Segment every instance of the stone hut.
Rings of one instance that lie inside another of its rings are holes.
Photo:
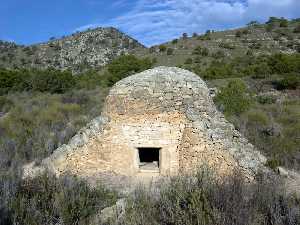
[[[159,176],[169,176],[193,172],[200,166],[204,164],[215,169],[219,174],[226,174],[231,172],[235,169],[239,169],[249,178],[253,177],[259,170],[264,168],[265,159],[224,117],[216,108],[213,102],[208,88],[203,80],[191,72],[178,68],[158,67],[126,78],[115,84],[107,97],[102,115],[94,120],[85,128],[72,138],[68,145],[63,145],[50,156],[42,162],[43,168],[47,168],[58,175],[65,172],[70,172],[83,177],[87,176],[91,177],[106,172],[130,177]]]

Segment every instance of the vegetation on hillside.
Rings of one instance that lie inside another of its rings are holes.
[[[0,95],[9,93],[26,91],[35,92],[64,93],[72,89],[87,88],[92,88],[98,86],[105,87],[109,87],[119,80],[125,77],[138,72],[151,68],[154,63],[149,58],[139,59],[132,55],[124,55],[115,59],[100,72],[93,70],[88,71],[82,74],[76,75],[72,74],[71,71],[61,71],[53,69],[40,70],[36,69],[17,69],[13,70],[0,68]]]
[[[204,70],[214,61],[218,59],[228,63],[235,58],[242,57],[245,55],[252,56],[273,55],[278,53],[291,54],[296,53],[300,51],[300,33],[296,31],[300,25],[300,19],[295,19],[289,21],[283,18],[277,18],[273,17],[265,24],[261,24],[257,22],[253,23],[249,23],[247,27],[231,30],[222,31],[218,32],[214,31],[208,31],[202,35],[195,34],[191,37],[186,36],[186,35],[169,42],[157,46],[153,46],[149,49],[140,50],[136,50],[136,55],[144,57],[156,57],[157,61],[156,65],[181,66],[188,68],[199,67]],[[171,55],[164,51],[160,51],[161,48],[173,50]],[[193,62],[186,67],[185,63],[188,58],[191,58]]]
[[[99,69],[122,53],[128,54],[134,49],[144,49],[145,47],[137,41],[118,30],[109,26],[108,28],[103,28],[89,29],[85,31],[75,33],[69,36],[66,36],[59,38],[52,37],[48,42],[27,46],[18,45],[14,43],[0,41],[0,67],[4,67],[12,69],[27,68],[34,68],[41,69],[54,68],[58,70],[64,70],[68,69],[77,72],[83,72],[90,69]]]
[[[135,55],[121,55],[106,66],[98,70],[92,69],[76,75],[67,70],[63,71],[51,68],[40,70],[26,67],[30,65],[23,56],[35,55],[36,48],[23,46],[21,51],[18,46],[8,43],[0,43],[0,48],[4,49],[1,60],[16,65],[14,69],[0,68],[0,225],[88,224],[90,219],[100,210],[115,203],[118,194],[100,186],[94,190],[76,177],[63,177],[58,179],[49,175],[42,176],[32,180],[22,180],[20,168],[26,163],[40,160],[52,154],[55,149],[65,143],[82,127],[101,112],[101,108],[110,86],[127,76],[150,68],[154,65],[179,66],[193,71],[208,82],[210,87],[218,87],[215,101],[218,107],[235,126],[242,133],[262,152],[268,157],[267,165],[274,169],[280,165],[300,171],[300,61],[299,32],[300,20],[289,21],[283,18],[272,17],[265,25],[252,21],[247,27],[232,31],[216,32],[208,31],[203,35],[194,34],[190,39],[186,33],[180,38],[150,49],[137,51]],[[195,179],[184,177],[176,177],[156,191],[138,189],[128,202],[123,219],[117,224],[173,224],[202,224],[239,225],[268,224],[289,225],[300,224],[300,200],[283,192],[280,181],[258,177],[257,183],[247,184],[241,179],[239,174],[229,176],[221,182],[209,173],[200,170]],[[59,51],[59,47],[53,39],[50,44],[51,51]],[[79,67],[88,68],[88,62],[86,61]],[[14,53],[21,57],[14,62]]]
[[[299,204],[297,199],[287,197],[284,192],[279,187],[281,182],[257,177],[257,183],[250,184],[243,181],[238,173],[224,178],[222,181],[218,181],[210,172],[200,169],[194,180],[189,177],[174,177],[169,184],[162,185],[159,190],[138,189],[132,198],[130,198],[126,208],[126,213],[121,224],[139,225],[154,224],[167,224],[178,225],[182,224],[197,225],[263,225],[267,224],[290,225],[300,223]]]
[[[94,188],[89,187],[86,182],[75,177],[69,176],[58,178],[52,175],[46,174],[26,181],[16,177],[13,179],[5,179],[5,177],[0,177],[0,225],[7,225],[17,224],[24,225],[48,225],[61,224],[70,225],[79,224],[77,225],[89,224],[90,217],[105,208],[110,206],[116,202],[117,193],[108,190],[101,186]]]
[[[189,69],[193,70],[205,79],[219,79],[250,76],[254,78],[264,78],[273,75],[283,74],[287,75],[291,74],[298,75],[300,74],[300,54],[275,54],[273,55],[249,56],[247,55],[234,58],[229,61],[224,59],[212,61],[208,67],[204,69],[200,65],[195,65]]]
[[[270,162],[276,162],[276,166],[272,163],[272,168],[279,166],[283,166],[298,170],[300,169],[299,151],[300,141],[299,143],[300,132],[300,102],[299,97],[293,96],[291,92],[287,91],[284,95],[275,91],[271,92],[257,92],[256,87],[248,83],[252,80],[245,80],[243,85],[236,85],[236,82],[240,83],[242,81],[230,81],[228,85],[221,88],[219,93],[216,97],[215,100],[220,110],[224,112],[228,120],[232,122],[238,130],[239,130],[262,152],[269,158]],[[245,89],[246,81],[249,86]]]
[[[229,82],[229,84],[225,87],[221,88],[220,93],[216,96],[215,101],[219,106],[219,107],[225,114],[226,115],[238,115],[250,109],[251,103],[251,98],[247,92],[247,89],[245,83],[239,80],[233,80]]]
[[[161,183],[159,188],[137,188],[133,194],[128,197],[125,207],[125,212],[120,216],[112,214],[108,221],[100,221],[96,224],[127,225],[170,224],[175,225],[185,224],[194,225],[217,225],[264,225],[268,224],[287,225],[300,224],[300,215],[299,200],[294,196],[289,196],[282,188],[281,181],[258,175],[256,183],[248,183],[243,180],[241,174],[237,173],[224,177],[221,182],[214,176],[213,172],[201,167],[196,175],[192,180],[189,176],[173,177],[169,182]],[[31,180],[8,180],[0,179],[0,186],[2,191],[0,195],[0,224],[7,225],[13,224],[28,225],[47,225],[51,224],[82,225],[92,224],[96,215],[104,208],[116,203],[117,193],[99,186],[93,190],[83,182],[73,177],[62,177],[58,179],[50,175],[44,175]]]

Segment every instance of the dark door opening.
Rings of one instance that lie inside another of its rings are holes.
[[[138,148],[139,162],[139,168],[143,170],[159,170],[160,156],[160,148]]]

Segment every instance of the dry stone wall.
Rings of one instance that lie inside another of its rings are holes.
[[[159,175],[175,175],[179,173],[188,173],[193,172],[200,166],[205,164],[213,168],[220,174],[227,174],[236,169],[241,170],[247,177],[252,178],[259,170],[265,170],[264,164],[266,159],[237,131],[233,127],[215,107],[206,84],[196,75],[188,71],[177,68],[159,67],[126,78],[117,83],[111,90],[107,98],[102,116],[96,119],[71,140],[69,145],[62,146],[49,158],[44,160],[42,165],[58,174],[69,172],[82,176],[89,176],[103,172],[108,172],[133,177],[140,177],[144,175],[139,171],[137,149],[141,147],[160,148],[160,158]]]

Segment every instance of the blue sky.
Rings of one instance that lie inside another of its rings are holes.
[[[191,33],[196,32],[200,33],[204,32],[208,29],[220,30],[242,26],[251,20],[266,21],[269,16],[282,16],[288,18],[300,18],[300,0],[50,0],[1,0],[0,9],[0,39],[4,40],[13,41],[20,44],[31,44],[46,41],[52,36],[57,37],[64,35],[70,34],[77,30],[83,30],[90,27],[105,26],[113,26],[130,35],[137,39],[144,44],[149,45],[161,43],[177,37],[184,32]]]

